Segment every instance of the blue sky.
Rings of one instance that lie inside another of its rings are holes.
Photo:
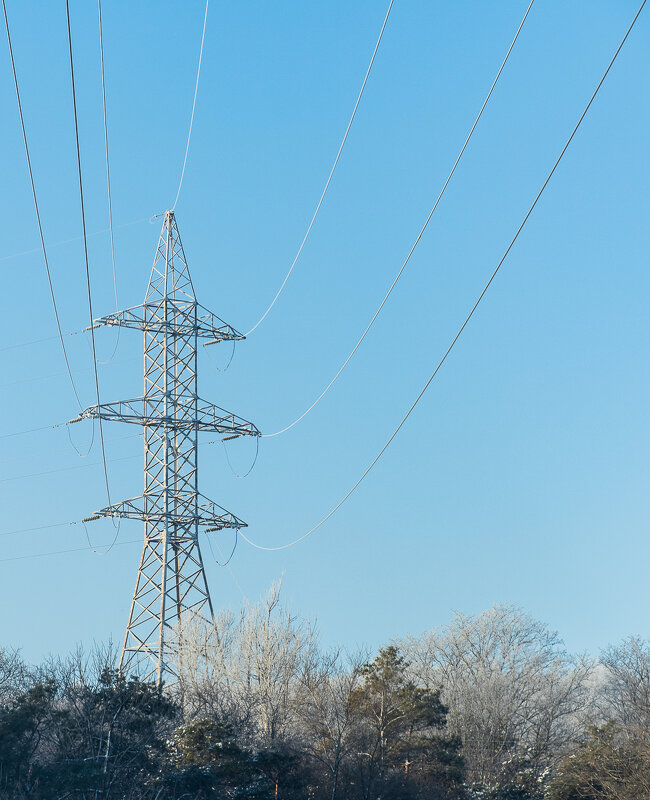
[[[326,645],[377,647],[390,638],[448,622],[454,609],[472,614],[497,602],[515,603],[560,632],[570,650],[593,652],[632,633],[648,635],[649,494],[648,251],[650,17],[644,12],[558,171],[481,307],[440,374],[383,459],[341,510],[309,540],[287,551],[265,554],[241,542],[229,571],[216,566],[203,543],[214,604],[235,609],[283,575],[285,596],[296,610],[316,620]],[[281,544],[303,534],[339,500],[370,462],[421,388],[509,242],[636,11],[636,3],[536,0],[510,61],[453,181],[402,279],[368,338],[331,392],[307,418],[284,436],[261,441],[258,464],[245,481],[233,477],[219,443],[201,450],[201,492],[249,522],[248,536],[263,544]],[[396,1],[357,117],[317,223],[285,291],[266,321],[238,349],[227,373],[228,345],[203,350],[199,394],[273,432],[301,414],[332,377],[373,314],[430,210],[525,11],[526,3]],[[252,327],[273,297],[297,250],[335,156],[386,10],[386,2],[211,2],[190,154],[176,215],[200,302],[241,330]],[[122,307],[142,302],[160,227],[148,219],[173,203],[183,158],[203,19],[203,2],[108,3],[103,10],[118,287]],[[38,240],[5,39],[0,37],[0,102],[2,109],[2,340],[2,435],[68,420],[77,413],[57,341],[12,346],[56,334],[41,254]],[[88,324],[64,4],[7,1],[39,201],[64,330],[76,331]],[[2,644],[21,646],[30,660],[109,636],[121,642],[139,559],[139,524],[124,522],[116,548],[103,558],[88,552],[1,562]],[[80,519],[106,503],[97,448],[82,462],[71,447],[64,427],[1,439],[2,532]],[[106,231],[107,214],[96,6],[74,0],[71,4],[88,231]],[[142,492],[141,441],[130,426],[106,425],[112,496],[116,501]],[[141,394],[141,337],[124,330],[112,361],[99,367],[103,400]],[[84,527],[75,526],[0,537],[4,558],[85,546]],[[96,315],[114,310],[109,243],[106,232],[90,237],[90,265]],[[66,338],[84,404],[94,403],[90,350],[85,335]],[[253,441],[228,443],[233,468],[245,472],[255,454]],[[97,338],[100,360],[110,359],[116,334],[100,331]],[[110,521],[87,528],[97,545],[112,540]],[[69,429],[79,448],[90,442],[89,422]],[[216,541],[227,552],[231,533]]]

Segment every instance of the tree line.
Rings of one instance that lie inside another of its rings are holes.
[[[277,586],[260,603],[244,608],[239,615],[221,613],[212,626],[194,624],[181,632],[177,669],[182,678],[163,688],[117,671],[115,652],[109,647],[48,661],[35,667],[26,664],[17,651],[0,647],[0,797],[4,800],[208,800],[219,798],[349,800],[635,800],[650,797],[650,645],[634,637],[590,660],[568,655],[556,633],[512,606],[496,606],[476,616],[455,615],[450,625],[394,641],[375,653],[324,652],[312,626],[283,607]]]

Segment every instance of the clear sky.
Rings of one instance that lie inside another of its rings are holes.
[[[650,635],[649,444],[649,233],[650,11],[645,11],[539,205],[458,346],[385,456],[343,508],[311,538],[287,551],[265,554],[241,542],[229,570],[217,567],[202,541],[214,604],[235,609],[283,575],[285,596],[295,610],[317,620],[325,644],[380,646],[390,638],[447,623],[454,609],[473,614],[497,602],[514,603],[559,631],[570,650],[594,653],[630,634]],[[247,535],[262,544],[281,544],[303,534],[344,494],[373,458],[421,388],[509,242],[637,10],[629,0],[536,0],[500,83],[433,221],[375,327],[331,392],[303,422],[281,437],[261,441],[257,466],[245,480],[232,476],[221,443],[201,446],[201,492],[248,522]],[[238,348],[228,372],[229,344],[202,350],[199,394],[273,432],[300,415],[332,377],[371,317],[430,210],[525,11],[526,2],[396,0],[359,112],[318,220],[286,290],[265,322]],[[272,298],[297,250],[334,158],[387,8],[384,0],[221,3],[211,0],[191,148],[177,216],[199,301],[240,330],[251,328]],[[106,503],[97,444],[83,462],[71,448],[65,428],[6,435],[71,419],[77,411],[58,346],[31,198],[4,31],[0,36],[2,344],[0,471],[2,559],[86,545],[82,525],[4,536],[7,531],[81,519]],[[104,1],[103,16],[118,286],[122,307],[142,302],[161,224],[148,218],[170,207],[176,193],[191,110],[204,3]],[[7,1],[36,183],[64,331],[77,331],[88,323],[64,4]],[[124,522],[115,548],[103,558],[89,551],[0,562],[0,644],[21,647],[30,660],[110,637],[121,643],[139,559],[140,523]],[[114,310],[109,250],[96,4],[71,0],[88,231],[91,274],[96,315]],[[141,442],[132,426],[106,424],[112,497],[118,501],[142,492]],[[103,401],[141,395],[141,335],[123,330],[114,358],[99,368]],[[90,349],[84,335],[66,338],[84,404],[94,404]],[[234,470],[246,471],[254,455],[254,441],[228,443]],[[100,360],[110,359],[116,333],[100,331],[97,337]],[[87,526],[97,545],[112,540],[107,520]],[[77,447],[88,447],[90,422],[68,429]],[[233,535],[225,531],[215,542],[229,552]]]

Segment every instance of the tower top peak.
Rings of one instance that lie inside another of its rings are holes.
[[[147,301],[158,298],[169,297],[177,299],[184,299],[195,300],[195,294],[174,211],[173,209],[164,212],[164,219],[151,273],[146,296]]]

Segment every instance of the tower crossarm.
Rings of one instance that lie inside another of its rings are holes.
[[[204,527],[209,531],[216,531],[229,528],[236,529],[247,527],[246,523],[233,514],[202,495],[197,496],[188,491],[185,497],[179,497],[180,502],[176,513],[165,512],[164,508],[160,506],[158,495],[143,495],[125,500],[98,510],[83,522],[91,521],[103,517],[143,520],[151,525],[151,529],[157,535],[171,526],[177,529],[177,538],[193,538],[196,525]]]
[[[214,431],[232,436],[252,436],[257,437],[261,436],[261,432],[254,424],[211,403],[199,399],[197,405],[197,412],[198,426],[199,430]]]
[[[161,394],[93,406],[86,409],[71,423],[85,419],[101,417],[102,420],[123,422],[148,426],[162,426],[177,430],[186,430],[210,431],[234,437],[245,436],[259,437],[261,433],[254,424],[209,402],[187,396],[171,397]]]
[[[94,327],[109,326],[118,326],[140,330],[153,334],[162,333],[170,333],[183,336],[192,335],[209,339],[209,345],[223,341],[239,341],[245,338],[242,334],[209,310],[192,300],[175,300],[167,299],[147,303],[110,314],[94,320]]]

